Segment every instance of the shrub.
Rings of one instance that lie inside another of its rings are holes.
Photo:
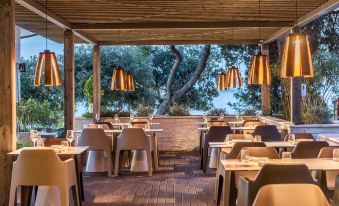
[[[191,114],[189,114],[189,110],[186,106],[182,105],[178,105],[176,104],[172,106],[169,109],[169,115],[172,116],[187,116]]]
[[[146,117],[149,116],[149,115],[154,113],[154,108],[149,106],[147,106],[139,105],[136,109],[136,116],[141,116],[142,118],[142,116]]]
[[[219,116],[222,112],[225,116],[226,114],[226,108],[212,108],[214,109],[210,109],[207,113],[207,115],[212,116]]]

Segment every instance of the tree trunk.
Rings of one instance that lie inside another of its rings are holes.
[[[176,61],[171,70],[170,73],[169,77],[167,81],[167,93],[166,97],[163,101],[159,106],[157,113],[159,115],[163,115],[167,113],[171,105],[185,95],[195,84],[199,79],[206,66],[207,61],[210,54],[210,45],[205,45],[204,50],[200,59],[200,61],[195,71],[192,76],[186,84],[181,87],[181,88],[174,92],[172,90],[173,79],[178,68],[182,60],[182,57],[178,50],[172,44],[171,48],[171,52],[176,56]]]

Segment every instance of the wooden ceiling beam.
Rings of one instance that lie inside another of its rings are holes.
[[[227,45],[248,44],[258,44],[258,41],[254,39],[246,39],[236,40],[232,39],[226,40],[178,40],[158,40],[156,39],[152,40],[148,40],[136,39],[138,40],[126,41],[100,41],[98,42],[100,46],[119,45],[201,45],[212,44]]]
[[[42,6],[38,3],[33,0],[15,0],[15,2],[19,4],[34,13],[46,19],[46,15],[47,16],[47,20],[60,27],[64,30],[69,29],[73,30],[72,25],[68,22],[62,18],[52,12],[48,10],[46,13],[46,8]],[[98,44],[96,39],[80,31],[74,31],[74,34],[80,38],[81,39],[89,43],[96,45]]]
[[[337,0],[329,0],[323,4],[305,15],[301,17],[297,20],[297,26],[303,26],[310,22],[319,18],[327,13],[328,13],[338,8],[339,8],[339,1]],[[264,44],[266,44],[271,42],[285,35],[290,31],[291,27],[283,27],[278,31],[274,33],[270,36],[264,40]]]
[[[102,23],[88,24],[84,23],[72,24],[73,30],[118,30],[131,29],[135,30],[142,29],[199,29],[222,28],[245,27],[258,27],[259,23],[258,21],[228,21],[224,22],[158,22],[138,23],[140,22],[132,23]],[[293,21],[263,21],[260,23],[262,27],[282,27],[293,26]]]

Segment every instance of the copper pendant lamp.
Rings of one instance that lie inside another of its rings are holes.
[[[250,67],[248,71],[248,85],[270,85],[271,83],[271,75],[269,65],[269,60],[267,55],[263,55],[261,51],[262,50],[262,46],[260,43],[260,50],[257,55],[253,55],[252,60]],[[259,32],[258,30],[259,41],[261,42],[260,34],[261,24],[260,18],[261,16],[261,7],[260,0],[259,1],[259,7],[258,11],[259,23]]]
[[[126,90],[129,91],[133,92],[135,91],[135,87],[134,78],[131,72],[129,71],[128,71],[125,73],[126,79],[125,78],[126,83]]]
[[[38,60],[36,66],[34,78],[34,86],[46,86],[44,87],[60,86],[62,83],[61,75],[60,72],[56,57],[54,52],[50,52],[47,48],[47,41],[48,37],[47,32],[47,0],[45,1],[46,5],[46,50],[43,51],[45,52],[41,52],[40,51]],[[42,83],[42,76],[44,76],[43,81]]]
[[[226,79],[226,73],[222,72],[218,74],[217,79],[217,90],[228,90],[228,88],[227,88],[225,83]]]
[[[127,89],[126,80],[126,76],[123,68],[121,67],[117,68],[114,68],[112,77],[111,90],[124,91],[128,90]]]
[[[286,37],[282,59],[281,74],[281,78],[292,77],[314,77],[313,71],[312,60],[312,56],[310,50],[310,44],[309,35],[300,33],[298,28],[296,28],[295,32],[291,33]]]
[[[230,87],[234,88],[238,87],[242,87],[242,81],[240,73],[238,69],[234,66],[232,66],[228,71],[226,76],[226,80],[225,83],[227,88],[231,88]]]
[[[283,54],[282,58],[281,75],[282,78],[289,77],[314,77],[313,71],[312,60],[312,56],[310,50],[310,37],[306,34],[300,33],[297,20],[298,20],[298,2],[299,1],[295,0],[295,24],[294,33],[291,29],[291,33],[286,37],[285,41]]]
[[[257,55],[253,55],[252,61],[248,73],[248,84],[251,85],[270,85],[271,83],[271,75],[269,65],[268,57],[267,55],[263,55],[260,50],[260,52]]]

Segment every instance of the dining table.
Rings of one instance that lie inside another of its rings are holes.
[[[326,158],[312,158],[310,159],[269,159],[262,162],[252,161],[248,161],[244,162],[238,159],[230,159],[220,160],[218,169],[216,175],[217,181],[215,185],[215,194],[214,198],[216,205],[220,205],[221,194],[223,190],[223,205],[226,206],[236,205],[236,198],[235,177],[234,173],[238,171],[259,171],[264,164],[277,164],[281,165],[288,164],[304,164],[308,167],[310,171],[335,171],[339,170],[339,162]]]
[[[61,149],[55,149],[56,153],[61,159],[72,158],[73,158],[75,163],[76,169],[75,167],[76,172],[77,182],[79,190],[78,189],[80,199],[84,202],[84,195],[83,178],[82,174],[83,172],[82,161],[87,152],[89,148],[88,146],[84,146],[80,147],[68,147],[67,150]],[[29,205],[30,200],[32,191],[32,187],[22,186],[21,203],[21,205]],[[16,158],[20,155],[21,151],[25,149],[32,149],[33,147],[24,147],[8,153],[6,155],[13,156]],[[36,149],[42,149],[46,147],[34,147],[35,150]],[[80,204],[81,206],[81,202],[80,200]]]

